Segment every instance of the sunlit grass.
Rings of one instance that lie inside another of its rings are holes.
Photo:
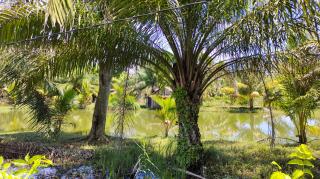
[[[246,142],[212,141],[206,141],[203,143],[205,150],[205,154],[206,162],[204,171],[207,178],[268,178],[273,171],[277,169],[271,165],[271,161],[276,161],[282,166],[284,166],[284,170],[289,172],[293,169],[291,167],[285,164],[289,161],[288,155],[294,150],[294,146],[289,146],[277,145],[274,149],[270,149],[270,145],[266,143]],[[114,174],[125,175],[129,175],[131,170],[136,164],[143,152],[139,146],[143,146],[144,145],[150,157],[150,159],[158,169],[156,169],[148,164],[146,164],[146,168],[148,168],[162,178],[179,178],[183,173],[174,170],[174,168],[179,168],[174,159],[175,150],[176,144],[174,139],[165,139],[157,137],[158,138],[125,141],[121,146],[119,143],[114,142],[102,147],[96,148],[95,156],[93,162],[98,168],[102,168]],[[317,179],[320,175],[320,171],[316,167],[313,171]],[[316,166],[319,166],[319,161],[316,161]]]

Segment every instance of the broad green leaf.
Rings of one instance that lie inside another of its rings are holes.
[[[282,168],[277,162],[273,161],[270,163],[277,166],[280,171]]]
[[[304,165],[304,166],[308,166],[314,168],[314,166],[309,160],[305,160],[303,161]]]
[[[296,151],[298,151],[293,153],[289,156],[292,157],[296,157],[302,159],[313,160],[315,159],[312,154],[312,153],[309,149],[307,145],[303,144],[302,144],[298,147],[296,147]]]
[[[11,163],[7,163],[3,164],[3,169],[6,171],[11,165]]]
[[[28,170],[25,168],[21,168],[23,169],[20,169],[14,172],[14,175],[19,176],[24,175],[28,173]]]
[[[24,166],[28,165],[26,161],[21,159],[16,159],[18,160],[14,160],[12,163],[17,166]]]
[[[28,163],[31,164],[38,160],[45,159],[45,156],[41,155],[36,155],[34,156],[30,159]]]
[[[298,154],[296,153],[291,153],[289,156],[289,158],[298,158]]]
[[[295,170],[292,175],[292,179],[298,179],[304,175],[304,172],[301,170]]]
[[[275,172],[273,172],[270,178],[271,179],[290,179],[292,178],[288,175],[279,171]]]
[[[298,165],[303,166],[304,164],[304,162],[300,159],[293,159],[289,161],[288,164],[293,165]]]

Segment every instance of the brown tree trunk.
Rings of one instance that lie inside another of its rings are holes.
[[[302,144],[306,144],[307,142],[306,127],[306,119],[304,118],[304,114],[300,114],[299,124],[300,128],[299,126],[300,130],[299,128],[300,132],[300,135],[298,136],[299,138],[299,143]]]
[[[166,123],[165,126],[165,138],[169,137],[168,136],[169,131],[169,127]]]
[[[250,97],[249,102],[249,110],[252,111],[254,110],[254,101],[252,97]]]
[[[175,89],[174,95],[176,102],[177,113],[178,117],[179,129],[178,139],[177,158],[179,163],[186,168],[186,170],[196,174],[200,174],[201,176],[202,171],[202,167],[204,163],[203,152],[203,147],[201,142],[201,138],[200,131],[198,125],[198,117],[200,105],[200,97],[196,97],[192,94],[188,94],[186,90],[182,89]]]
[[[301,132],[299,138],[299,143],[302,144],[307,144],[307,140],[306,131],[304,130],[302,131]]]
[[[95,105],[92,122],[92,125],[91,130],[89,134],[89,141],[90,143],[99,142],[103,142],[107,141],[107,139],[105,133],[106,118],[107,116],[108,102],[110,91],[112,76],[112,69],[111,65],[107,62],[100,62],[99,65],[99,90]]]

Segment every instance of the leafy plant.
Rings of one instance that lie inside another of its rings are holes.
[[[158,109],[156,115],[159,119],[161,119],[164,125],[165,129],[165,137],[168,137],[168,133],[170,129],[174,124],[176,120],[176,106],[175,101],[174,99],[170,97],[152,96],[152,99],[161,106],[161,109]]]
[[[303,144],[302,144],[298,147],[296,147],[296,151],[290,154],[289,157],[292,158],[288,163],[290,165],[294,165],[298,167],[293,171],[294,172],[290,175],[282,172],[282,167],[274,161],[273,160],[272,164],[277,166],[279,170],[280,171],[273,172],[270,179],[297,179],[301,178],[306,175],[310,175],[312,178],[314,177],[310,169],[310,168],[314,168],[314,166],[311,162],[312,160],[316,160],[312,153],[309,149],[307,145]]]
[[[114,91],[110,97],[110,101],[113,111],[114,109],[114,114],[113,116],[115,120],[116,127],[115,132],[122,140],[124,136],[124,134],[125,126],[134,114],[137,109],[139,109],[139,105],[138,105],[134,96],[130,94],[132,91],[132,89],[129,89],[129,71],[126,72],[128,73],[123,73],[118,79],[114,79],[113,87]]]
[[[297,132],[297,136],[299,139],[299,143],[303,144],[307,144],[307,139],[306,128],[308,123],[308,119],[312,116],[312,114],[316,109],[320,100],[320,85],[319,81],[320,77],[319,64],[319,59],[316,51],[320,49],[320,45],[311,41],[311,42],[306,43],[302,46],[291,50],[290,53],[282,55],[283,61],[278,68],[280,73],[279,77],[279,81],[281,85],[281,96],[278,100],[278,105],[290,118],[293,122],[296,128]]]
[[[53,163],[53,162],[42,155],[36,155],[32,157],[31,158],[29,154],[27,154],[24,159],[20,159],[14,160],[11,162],[4,163],[4,159],[1,155],[0,158],[0,178],[9,179],[29,179],[31,175],[35,174],[38,172],[38,168],[41,167],[47,167],[54,164]],[[11,166],[19,167],[18,168],[17,170],[9,170]]]

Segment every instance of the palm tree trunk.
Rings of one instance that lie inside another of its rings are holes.
[[[254,101],[252,97],[250,97],[249,102],[249,110],[252,111],[253,111],[254,107]]]
[[[169,137],[168,136],[169,128],[166,124],[165,129],[165,138]]]
[[[174,96],[176,101],[176,105],[179,125],[178,144],[177,152],[178,152],[177,158],[179,163],[183,166],[189,171],[198,174],[202,174],[203,158],[203,147],[201,141],[201,137],[198,125],[198,117],[200,105],[200,98],[190,98],[190,96],[195,96],[187,93],[187,91],[183,89],[175,89]]]
[[[299,139],[299,143],[302,144],[307,144],[307,138],[305,128],[303,131],[302,129]]]
[[[110,91],[112,76],[112,69],[111,64],[104,62],[100,62],[99,65],[100,70],[99,71],[99,89],[98,96],[96,100],[93,116],[92,125],[91,130],[89,134],[89,142],[95,142],[102,141],[100,142],[106,141],[105,129],[107,113],[108,106],[108,102]]]
[[[306,120],[303,113],[299,115],[299,126],[300,130],[299,141],[300,144],[305,144],[307,143],[306,128]]]

